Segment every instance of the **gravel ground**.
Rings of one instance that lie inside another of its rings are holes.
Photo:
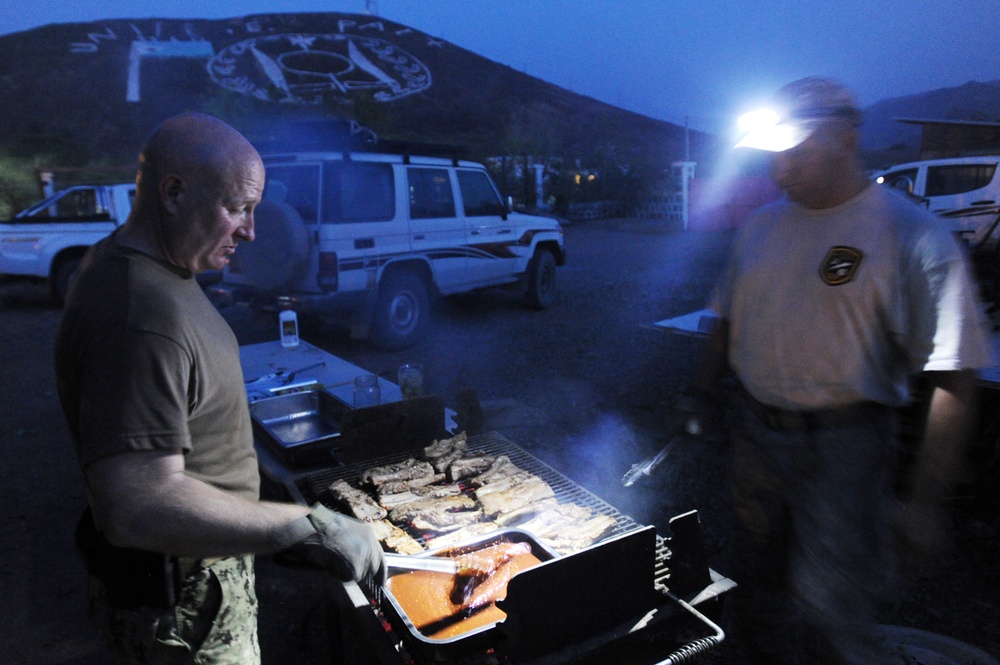
[[[728,453],[723,431],[713,428],[701,445],[678,447],[655,477],[626,490],[619,481],[631,463],[656,452],[672,422],[666,407],[688,381],[697,353],[698,340],[648,327],[651,322],[699,309],[708,293],[729,245],[728,233],[678,233],[648,221],[608,220],[570,225],[565,229],[569,263],[560,270],[560,296],[555,306],[543,312],[527,311],[513,293],[499,291],[445,300],[435,305],[435,322],[427,338],[412,349],[388,354],[353,341],[338,329],[302,327],[303,338],[370,371],[391,373],[402,361],[424,364],[430,391],[451,400],[457,391],[471,387],[480,397],[488,429],[499,432],[626,513],[666,535],[668,518],[692,509],[700,511],[710,565],[725,575],[727,560],[736,554],[727,549],[724,477]],[[0,331],[3,341],[3,397],[0,401],[0,512],[0,585],[9,599],[1,606],[0,663],[97,665],[109,659],[86,620],[82,570],[71,546],[71,532],[85,497],[54,392],[50,352],[60,312],[40,286],[0,283]],[[1000,654],[1000,575],[997,568],[998,522],[996,509],[957,502],[955,547],[936,569],[910,575],[896,606],[886,611],[884,623],[919,628],[962,640],[994,654]],[[327,659],[322,598],[314,573],[290,572],[261,557],[257,566],[261,605],[260,633],[265,664],[323,662]],[[235,308],[224,311],[242,344],[276,339],[278,327]],[[739,663],[733,639],[701,659],[710,663]],[[277,496],[276,488],[265,485],[266,496]]]

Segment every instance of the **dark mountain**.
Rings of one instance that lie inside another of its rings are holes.
[[[49,26],[0,37],[0,157],[27,160],[38,166],[117,166],[121,177],[128,177],[137,147],[151,128],[173,113],[192,109],[220,116],[261,144],[270,143],[288,123],[337,117],[356,119],[376,132],[382,143],[402,140],[462,146],[470,158],[527,153],[578,162],[585,168],[640,164],[654,174],[685,155],[685,128],[623,110],[546,82],[399,23],[361,14],[320,13],[251,16],[226,20],[112,20]],[[872,163],[892,163],[916,156],[920,127],[895,122],[898,117],[1000,120],[1000,82],[976,83],[882,101],[865,110],[864,145]],[[714,137],[692,130],[688,143],[700,175],[708,175],[721,148]]]
[[[0,37],[0,88],[5,92],[0,111],[0,151],[16,157],[38,156],[65,164],[131,164],[138,146],[151,128],[169,115],[189,109],[221,116],[257,142],[268,142],[287,123],[333,117],[354,118],[376,132],[380,139],[418,141],[465,147],[469,157],[525,153],[588,161],[668,164],[685,156],[685,128],[629,112],[555,86],[398,23],[366,15],[325,13],[252,16],[227,20],[111,20],[82,24],[54,25]],[[710,136],[692,131],[689,144],[696,159],[712,147]]]

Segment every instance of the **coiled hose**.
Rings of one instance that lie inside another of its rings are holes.
[[[683,646],[672,653],[657,665],[678,665],[692,660],[723,642],[725,638],[725,632],[720,627],[685,601],[675,598],[677,602],[715,631],[714,635],[701,638]]]

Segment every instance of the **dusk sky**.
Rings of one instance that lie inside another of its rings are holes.
[[[862,107],[890,98],[978,81],[1000,80],[1000,50],[996,46],[996,26],[1000,24],[1000,0],[911,0],[903,4],[866,0],[440,0],[376,0],[377,15],[446,40],[495,61],[580,93],[651,117],[714,132],[727,131],[734,117],[759,97],[796,78],[816,74],[835,76],[855,90]],[[99,0],[6,0],[0,12],[0,35],[53,23],[84,22],[123,18],[218,19],[262,13],[327,12],[366,13],[366,0],[232,0],[216,3],[194,0],[151,1]]]

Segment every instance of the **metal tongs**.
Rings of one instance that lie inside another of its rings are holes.
[[[386,567],[405,570],[419,570],[448,573],[454,575],[458,574],[458,562],[453,558],[426,556],[417,556],[383,553]]]
[[[622,484],[626,487],[632,486],[641,476],[650,476],[653,472],[666,458],[668,450],[676,441],[689,435],[694,436],[700,435],[702,431],[701,425],[697,418],[689,418],[682,426],[677,428],[664,446],[653,456],[635,464],[625,473],[622,479]]]

